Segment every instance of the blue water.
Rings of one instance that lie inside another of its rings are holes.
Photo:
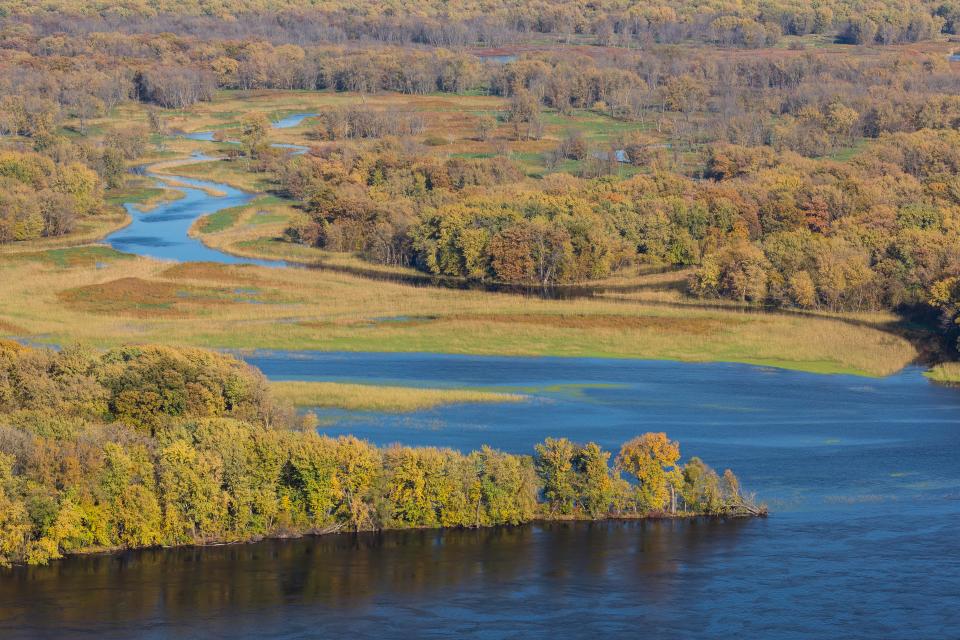
[[[271,122],[272,127],[278,129],[292,128],[301,124],[306,119],[317,116],[317,113],[296,113]],[[181,138],[197,141],[214,142],[216,132],[211,130],[180,134]],[[276,148],[292,150],[296,154],[305,153],[309,148],[301,145],[281,143],[275,143],[270,146]],[[225,140],[226,143],[237,144],[236,140]]]
[[[302,145],[293,144],[289,143],[274,143],[270,146],[274,148],[290,150],[292,153],[292,155],[301,155],[309,151],[309,147]]]
[[[105,241],[116,250],[165,260],[257,264],[265,266],[282,266],[284,262],[244,258],[230,255],[205,246],[200,240],[189,236],[188,230],[197,218],[225,209],[247,204],[253,199],[253,195],[225,184],[177,176],[171,178],[148,172],[148,176],[155,178],[159,187],[169,180],[191,187],[175,186],[176,190],[184,194],[183,198],[163,202],[146,212],[142,211],[133,203],[126,203],[125,207],[132,219],[130,224],[106,237]],[[214,189],[219,195],[212,195],[203,189]]]
[[[483,357],[423,354],[257,353],[246,358],[272,378],[443,387],[465,386],[528,393],[532,398],[524,404],[472,404],[448,406],[404,415],[360,414],[321,410],[322,431],[331,435],[351,433],[377,443],[444,446],[467,450],[487,444],[515,452],[527,452],[547,435],[597,442],[611,451],[640,432],[662,430],[681,442],[685,456],[698,455],[713,465],[734,468],[748,490],[756,491],[773,509],[770,519],[692,532],[683,526],[673,533],[609,527],[572,534],[551,527],[534,534],[527,552],[539,558],[512,580],[488,619],[509,628],[508,620],[562,632],[575,621],[585,635],[638,625],[656,637],[668,637],[668,629],[683,630],[679,637],[709,637],[745,633],[768,637],[839,637],[934,638],[960,621],[960,543],[960,391],[930,384],[915,367],[884,379],[818,375],[743,365],[588,359]],[[458,601],[453,608],[437,614],[436,625],[477,618],[478,612],[454,592],[439,594],[441,602]],[[590,543],[567,550],[583,560],[557,556],[552,547],[567,534]],[[647,576],[651,555],[663,566]],[[651,535],[665,548],[647,546]]]
[[[214,141],[215,131],[202,131],[201,132],[197,132],[181,134],[180,137],[191,140],[200,141]]]
[[[549,436],[594,441],[611,450],[644,431],[665,431],[683,444],[684,452],[736,470],[746,485],[759,493],[777,514],[805,511],[815,519],[825,510],[874,509],[929,501],[950,503],[960,498],[960,391],[930,384],[915,367],[883,379],[819,375],[737,364],[593,359],[489,357],[425,354],[365,354],[304,352],[261,352],[244,358],[273,379],[320,380],[428,387],[467,387],[526,394],[531,398],[521,404],[472,404],[445,406],[410,414],[369,414],[318,410],[323,432],[334,435],[351,433],[380,444],[432,445],[468,450],[488,444],[513,452],[529,454],[534,444]]]
[[[514,54],[494,55],[482,55],[478,54],[478,56],[482,61],[500,64],[505,64],[515,62],[518,58],[518,56]]]
[[[174,188],[184,193],[184,198],[163,203],[147,212],[141,211],[134,202],[124,205],[132,220],[131,224],[105,238],[106,242],[119,251],[175,261],[202,261],[232,264],[255,264],[265,266],[285,266],[285,262],[238,257],[208,247],[198,240],[189,236],[188,231],[196,219],[229,208],[250,203],[254,195],[221,183],[176,176],[173,181],[198,188],[185,188],[179,185]],[[271,124],[275,128],[290,128],[316,113],[292,114]],[[285,143],[273,143],[271,147],[288,150],[295,156],[308,152],[307,146]],[[183,134],[183,138],[199,141],[214,141],[213,130]],[[147,171],[146,175],[155,179],[158,186],[162,186],[172,178]],[[214,158],[197,153],[193,157],[210,160]],[[211,189],[224,195],[211,195],[203,189]],[[237,142],[228,140],[224,142],[235,144]]]
[[[275,128],[290,128],[298,126],[305,120],[319,114],[316,113],[295,113],[297,114],[292,114],[273,122],[272,125]]]
[[[597,441],[611,449],[635,434],[661,429],[682,443],[683,454],[735,469],[746,487],[771,504],[770,518],[735,521],[552,523],[478,531],[423,531],[331,536],[223,547],[150,551],[67,559],[45,568],[20,568],[0,580],[0,637],[195,638],[407,637],[412,638],[591,638],[612,636],[655,638],[951,638],[960,624],[960,392],[927,383],[915,368],[885,379],[816,375],[741,365],[581,359],[379,354],[260,352],[244,356],[274,379],[327,380],[440,387],[467,386],[525,392],[532,398],[524,404],[456,405],[399,416],[321,412],[326,434],[353,433],[380,443],[426,444],[470,449],[483,443],[524,453],[547,435]]]

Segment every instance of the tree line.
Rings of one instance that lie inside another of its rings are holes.
[[[715,145],[706,150],[701,180],[663,169],[627,178],[607,177],[588,179],[557,173],[531,184],[506,156],[466,160],[431,157],[421,146],[384,141],[363,151],[332,143],[312,154],[279,160],[275,176],[281,191],[303,202],[304,217],[289,229],[288,239],[340,251],[355,251],[379,262],[414,265],[433,274],[484,280],[552,284],[596,279],[635,263],[696,267],[689,286],[696,295],[814,309],[863,310],[926,303],[932,287],[960,272],[958,131],[923,131],[885,135],[851,162],[811,159],[762,147]]]
[[[51,31],[110,31],[191,33],[237,40],[252,33],[283,42],[368,40],[441,46],[497,46],[537,39],[627,47],[694,40],[723,46],[754,47],[769,45],[785,35],[821,34],[856,44],[888,44],[928,39],[940,32],[955,33],[960,10],[954,1],[830,0],[813,4],[788,0],[765,2],[754,0],[721,6],[707,1],[654,0],[626,3],[584,3],[567,0],[559,2],[461,2],[454,6],[435,0],[425,0],[389,11],[373,0],[361,2],[331,1],[320,5],[307,0],[255,1],[212,3],[189,0],[129,0],[118,6],[85,0],[64,0],[40,5],[22,0],[0,1],[0,16],[14,16]]]
[[[73,346],[57,352],[0,343],[0,565],[19,563],[42,564],[66,554],[93,550],[251,540],[265,536],[414,527],[476,527],[525,523],[538,518],[640,517],[657,514],[757,515],[765,512],[744,495],[730,470],[720,476],[696,457],[681,465],[679,446],[661,433],[649,433],[625,443],[614,460],[596,444],[577,445],[565,439],[547,439],[530,455],[509,454],[487,447],[468,453],[436,448],[378,447],[352,437],[331,438],[316,434],[309,416],[299,416],[272,399],[262,374],[230,356],[199,350],[149,346],[120,348],[101,353]]]
[[[470,52],[440,48],[408,48],[370,43],[348,46],[278,43],[252,36],[241,40],[204,39],[185,35],[102,33],[45,35],[15,22],[0,26],[4,46],[21,54],[1,62],[0,96],[7,107],[0,121],[0,133],[26,132],[76,117],[79,127],[131,98],[178,110],[211,98],[217,89],[287,89],[414,93],[482,91],[509,97],[517,95],[566,115],[574,109],[597,109],[617,119],[639,122],[678,139],[680,148],[711,139],[740,144],[768,144],[810,155],[823,155],[861,135],[874,137],[883,132],[950,126],[958,119],[957,93],[960,84],[944,56],[893,52],[865,56],[779,50],[775,55],[752,58],[714,54],[715,49],[656,45],[640,51],[609,49],[588,51],[565,48],[525,53],[507,64],[485,64]],[[531,109],[518,99],[517,109]]]

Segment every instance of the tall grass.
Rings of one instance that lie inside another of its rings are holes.
[[[907,340],[875,328],[847,323],[844,319],[749,313],[734,310],[686,308],[652,303],[594,300],[544,300],[512,295],[439,289],[373,281],[348,274],[302,269],[275,269],[245,265],[173,264],[144,258],[122,259],[105,255],[98,262],[59,266],[37,256],[0,257],[0,319],[27,330],[32,338],[65,344],[77,340],[105,346],[135,342],[156,342],[210,347],[467,353],[474,354],[583,356],[742,362],[826,373],[885,375],[895,372],[914,359],[916,352]],[[134,310],[136,293],[120,286],[132,278],[171,286],[150,288],[150,304],[158,305],[157,291],[169,290],[169,310],[153,316]],[[213,306],[177,294],[181,291],[246,289],[252,287],[271,294],[254,305],[242,295],[226,297]],[[121,291],[127,298],[115,309],[103,304]],[[104,297],[100,300],[76,294],[78,290]]]
[[[434,389],[325,382],[295,381],[271,382],[271,388],[276,396],[300,407],[314,407],[339,408],[358,411],[409,412],[432,408],[443,404],[466,403],[492,403],[519,402],[525,399],[522,395],[461,389]]]
[[[950,362],[936,365],[924,374],[931,380],[943,384],[952,385],[960,385],[960,362]]]

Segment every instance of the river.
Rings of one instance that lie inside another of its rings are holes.
[[[610,449],[642,431],[662,430],[681,442],[684,456],[698,455],[717,467],[730,466],[772,509],[768,519],[533,524],[480,531],[423,531],[317,537],[208,548],[155,550],[69,558],[46,567],[18,568],[0,578],[0,638],[332,637],[338,635],[394,637],[595,637],[612,633],[655,638],[727,637],[794,638],[938,638],[955,636],[960,617],[960,391],[929,384],[915,367],[883,379],[817,375],[744,365],[589,359],[480,357],[443,355],[256,352],[242,355],[273,379],[327,380],[434,387],[468,386],[522,392],[531,397],[522,404],[453,405],[404,415],[320,411],[321,432],[351,433],[382,444],[397,442],[469,449],[484,444],[523,453],[548,435],[596,441]],[[207,249],[185,237],[195,217],[244,202],[250,195],[213,183],[191,181],[194,187],[214,188],[226,195],[214,198],[200,188],[135,219],[128,235],[109,240],[118,249],[173,259],[253,262]]]
[[[773,509],[769,519],[735,521],[556,523],[479,531],[426,531],[332,536],[209,548],[146,551],[66,559],[44,568],[20,568],[0,583],[0,637],[73,637],[332,637],[336,635],[434,637],[592,637],[615,632],[654,638],[724,637],[735,634],[767,638],[947,638],[960,620],[956,602],[960,589],[960,392],[927,383],[917,368],[883,379],[817,375],[742,365],[616,360],[450,356],[445,355],[258,352],[245,357],[272,378],[519,390],[532,396],[523,404],[455,405],[398,416],[321,411],[323,433],[353,433],[379,443],[426,444],[470,449],[483,443],[524,453],[547,435],[597,441],[610,448],[646,430],[664,430],[682,443],[684,454],[736,469],[746,487],[756,491]]]
[[[189,235],[189,230],[196,219],[225,209],[245,205],[253,200],[255,195],[221,183],[155,173],[148,167],[141,170],[161,187],[172,186],[184,195],[179,199],[160,202],[145,212],[135,202],[124,205],[131,218],[131,224],[105,237],[105,241],[118,251],[137,254],[165,260],[257,264],[264,266],[284,266],[285,262],[236,257],[207,247],[199,240]],[[295,113],[271,122],[272,128],[283,129],[299,126],[304,120],[318,114],[312,113]],[[180,134],[184,138],[200,142],[215,142],[214,131]],[[306,153],[308,147],[286,143],[275,143],[270,146],[296,154]],[[211,161],[216,159],[196,151],[191,161]],[[224,140],[229,144],[236,141]]]

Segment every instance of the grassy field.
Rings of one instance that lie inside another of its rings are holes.
[[[173,264],[121,254],[103,247],[81,247],[59,251],[55,259],[47,252],[0,254],[0,328],[34,341],[64,344],[77,340],[98,346],[152,342],[240,349],[254,348],[613,357],[744,362],[826,373],[889,374],[903,367],[917,355],[910,343],[896,335],[840,319],[740,312],[736,310],[688,308],[644,302],[591,300],[543,300],[511,295],[410,286],[320,270],[211,264]]]
[[[427,409],[446,404],[465,403],[490,403],[519,402],[525,400],[522,395],[460,389],[429,389],[408,387],[380,386],[325,382],[283,381],[270,383],[271,389],[277,397],[299,407],[338,408],[357,411],[410,412]]]

